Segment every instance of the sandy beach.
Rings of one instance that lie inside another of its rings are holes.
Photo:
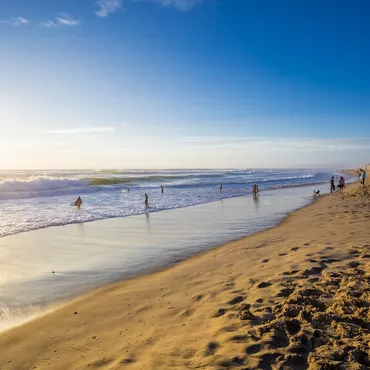
[[[281,225],[194,257],[163,271],[111,285],[84,296],[55,311],[0,335],[0,369],[175,369],[366,369],[370,367],[370,318],[368,308],[370,304],[370,231],[368,227],[370,215],[370,188],[363,189],[358,183],[348,186],[344,195],[336,194],[321,197],[311,205],[290,214]]]

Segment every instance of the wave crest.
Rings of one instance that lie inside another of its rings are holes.
[[[65,178],[58,178],[46,176],[34,176],[24,179],[6,179],[0,182],[0,193],[9,192],[23,192],[40,191],[73,187],[83,186],[86,184],[82,181],[77,179]]]

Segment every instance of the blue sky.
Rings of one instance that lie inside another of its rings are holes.
[[[367,46],[370,34],[370,2],[335,0],[318,1],[196,0],[53,0],[2,0],[0,6],[0,125],[3,134],[0,139],[0,168],[77,168],[116,167],[120,168],[239,167],[265,167],[356,166],[369,161],[368,152],[370,141],[370,50]]]

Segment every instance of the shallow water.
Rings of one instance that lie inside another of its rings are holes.
[[[42,312],[50,305],[89,290],[124,278],[131,277],[180,261],[194,254],[278,224],[288,213],[311,202],[313,186],[274,190],[263,192],[257,200],[250,196],[225,199],[201,205],[180,209],[144,214],[135,216],[48,228],[8,236],[0,239],[0,263],[1,267],[0,284],[0,329],[15,325]]]

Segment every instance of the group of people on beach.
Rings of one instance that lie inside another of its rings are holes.
[[[340,193],[343,193],[345,186],[345,180],[343,176],[340,176],[340,177],[337,183],[337,186],[335,184],[336,179],[333,175],[330,180],[330,193],[334,193],[336,189],[336,187],[338,187]],[[320,191],[319,189],[315,189],[313,192],[313,197],[320,196]]]
[[[83,202],[80,196],[79,195],[75,202],[74,202],[71,204],[80,209]],[[259,189],[257,184],[254,184],[252,188],[253,197],[258,197],[259,195]],[[150,208],[149,205],[149,197],[146,192],[144,195],[144,204],[146,209]],[[164,188],[161,184],[160,186],[160,190],[163,195],[164,192]],[[221,182],[219,186],[219,191],[221,191],[223,190],[223,186]],[[130,190],[128,187],[125,191],[130,192]]]
[[[343,193],[345,186],[345,181],[343,176],[340,176],[340,178],[337,184],[337,186],[339,189],[340,193]],[[336,189],[334,176],[333,175],[330,181],[330,193],[336,192],[335,191]]]

